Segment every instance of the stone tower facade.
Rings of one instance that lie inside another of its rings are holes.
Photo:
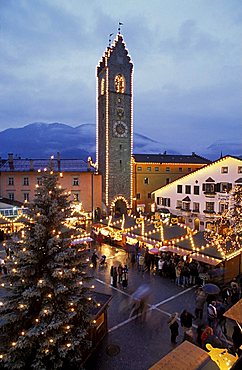
[[[131,158],[133,146],[133,128],[132,105],[132,79],[133,65],[122,37],[119,33],[112,46],[107,48],[97,68],[97,130],[96,134],[97,142],[97,159],[98,171],[102,174],[103,180],[102,191],[103,203],[107,208],[108,211],[132,207],[132,169]]]

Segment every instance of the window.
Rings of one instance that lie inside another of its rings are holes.
[[[155,167],[155,171],[158,172],[159,171],[159,167]],[[242,168],[242,167],[241,166],[241,168]]]
[[[42,177],[37,177],[37,185],[42,186],[43,180],[42,182]]]
[[[199,211],[200,204],[198,202],[194,202],[193,205],[193,212],[194,212],[198,213]]]
[[[199,186],[198,185],[194,185],[194,193],[195,195],[199,195]]]
[[[191,172],[192,170],[192,168],[188,168],[188,172]]]
[[[228,210],[228,203],[226,202],[223,202],[219,203],[219,212],[222,213],[227,210]]]
[[[157,203],[156,201],[157,205],[161,205],[161,197],[157,197]]]
[[[136,195],[136,199],[140,199],[140,193],[137,193]]]
[[[142,171],[142,167],[137,167],[137,171]]]
[[[144,178],[144,184],[149,184],[149,178],[145,177],[147,178]]]
[[[182,185],[177,185],[177,193],[182,193]]]
[[[232,188],[232,184],[230,183],[219,183],[221,184],[217,184],[217,191],[224,193],[229,192]]]
[[[23,184],[24,186],[28,186],[29,184],[29,178],[28,177],[24,177],[23,180]]]
[[[13,177],[9,177],[8,180],[8,185],[14,185],[14,178]]]
[[[151,193],[148,193],[148,199],[151,199]]]
[[[122,167],[122,160],[120,160],[120,170]]]
[[[163,206],[170,207],[170,198],[162,198],[162,204]]]
[[[170,172],[170,167],[166,167],[166,172]]]
[[[185,188],[185,194],[191,194],[191,186],[190,185],[186,185]]]
[[[118,74],[115,78],[115,89],[117,93],[124,93],[125,91],[125,81],[124,77],[120,74]]]
[[[177,200],[177,203],[176,208],[178,209],[182,208],[182,201],[181,200]]]
[[[222,174],[226,173],[227,175],[228,171],[228,167],[222,167],[221,169],[221,173],[224,173]]]
[[[24,200],[25,202],[29,202],[29,193],[24,193]]]
[[[210,194],[214,194],[215,192],[215,188],[214,184],[213,184],[205,183],[207,184],[203,184],[203,189],[204,193]]]
[[[12,193],[8,193],[8,199],[13,201],[14,199],[14,193],[10,192]]]
[[[147,167],[147,171],[151,171],[151,167]]]
[[[242,173],[242,166],[239,166],[238,169],[238,173]]]
[[[103,77],[101,80],[101,95],[104,95],[105,91],[105,80]]]
[[[170,178],[166,178],[166,184],[168,184],[172,181],[171,180]]]
[[[183,170],[182,166],[181,168],[180,166],[178,169],[179,172],[182,172]]]
[[[190,202],[183,201],[182,204],[182,210],[186,211],[190,211]]]
[[[79,200],[79,193],[73,193],[73,198],[74,202],[78,202]]]
[[[78,186],[79,184],[79,178],[78,177],[74,177],[73,180],[73,186]]]
[[[206,202],[206,207],[205,211],[208,212],[213,213],[214,211],[214,202]]]

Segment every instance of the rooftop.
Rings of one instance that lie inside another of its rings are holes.
[[[190,154],[192,155],[188,155],[160,154],[133,154],[133,157],[136,162],[157,163],[161,163],[159,164],[166,163],[181,163],[202,164],[207,164],[211,163],[211,161],[194,153]]]
[[[0,168],[0,172],[29,172],[31,171],[36,172],[39,170],[44,170],[45,168],[50,169],[50,167],[53,171],[64,172],[79,172],[94,171],[93,168],[88,169],[88,164],[84,161],[80,159],[59,159],[61,160],[53,159],[54,160],[46,159],[26,159],[16,158],[18,159],[12,158],[14,159],[8,159]]]

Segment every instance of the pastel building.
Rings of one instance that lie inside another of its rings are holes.
[[[226,156],[213,162],[205,167],[201,168],[182,177],[156,190],[152,193],[157,209],[165,208],[169,209],[171,213],[178,215],[183,222],[187,225],[198,230],[202,230],[207,227],[213,225],[219,215],[229,207],[229,191],[236,185],[242,185],[242,160],[238,158],[230,156]]]
[[[32,201],[35,195],[36,185],[40,185],[42,180],[42,172],[51,169],[59,174],[59,184],[70,193],[70,199],[75,203],[81,204],[83,211],[91,213],[102,206],[101,193],[102,179],[101,175],[97,174],[94,169],[90,167],[87,163],[82,160],[76,159],[60,159],[59,155],[57,159],[26,159],[16,158],[10,153],[7,161],[0,167],[0,195],[2,198],[6,198],[12,201],[18,201],[23,203],[27,203]]]

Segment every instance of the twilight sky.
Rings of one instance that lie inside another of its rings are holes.
[[[134,131],[148,136],[156,140],[170,144],[173,148],[183,153],[200,152],[215,142],[237,143],[241,141],[242,97],[241,45],[242,35],[242,0],[234,0],[80,0],[0,0],[0,131],[12,127],[20,127],[33,122],[61,122],[75,126],[85,123],[95,123],[96,85],[95,73],[97,64],[107,46],[110,32],[116,34],[118,22],[123,22],[122,33],[134,65]]]

